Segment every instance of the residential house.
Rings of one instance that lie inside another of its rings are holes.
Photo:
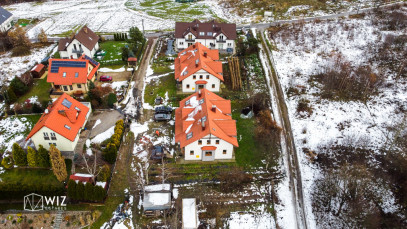
[[[149,185],[144,187],[143,204],[143,214],[146,216],[157,216],[161,215],[162,211],[170,209],[172,204],[171,201],[172,200],[171,193],[171,185],[169,184],[159,184],[155,185]]]
[[[78,33],[71,38],[64,38],[59,40],[58,50],[62,59],[78,59],[84,54],[90,57],[93,57],[99,48],[99,36],[96,34],[85,25]]]
[[[175,70],[175,78],[178,85],[181,85],[181,89],[183,93],[192,93],[205,88],[213,92],[219,92],[221,81],[224,81],[223,74],[222,63],[219,59],[219,54],[218,50],[210,50],[203,45],[197,42],[178,54],[178,57],[174,60]]]
[[[80,133],[84,127],[91,113],[91,107],[90,103],[80,102],[72,98],[68,94],[64,93],[51,105],[47,108],[27,137],[26,141],[32,140],[37,150],[41,144],[44,148],[49,149],[50,145],[53,144],[62,152],[73,152],[79,139]]]
[[[235,49],[235,41],[237,37],[236,28],[236,24],[223,23],[219,23],[214,20],[204,23],[197,20],[192,21],[194,22],[176,22],[175,29],[175,36],[176,42],[175,49],[179,51],[183,50],[192,45],[193,43],[198,42],[211,49],[218,49],[222,53],[227,53],[234,54],[236,50]]]
[[[238,147],[236,121],[231,118],[231,102],[222,98],[214,93],[206,89],[202,89],[188,97],[180,102],[180,106],[175,110],[175,141],[179,144],[185,160],[194,160],[211,161],[223,159],[234,159],[234,147]]]
[[[0,5],[0,32],[5,32],[7,31],[12,27],[13,15],[8,11],[2,7]]]
[[[91,80],[93,83],[96,79],[98,70],[100,64],[89,57],[83,54],[79,59],[50,59],[49,62],[47,82],[51,83],[53,90],[51,94],[53,98],[60,96],[64,92],[70,95],[74,94],[78,95],[86,93],[89,89],[88,84]]]

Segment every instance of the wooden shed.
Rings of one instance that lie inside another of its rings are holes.
[[[135,57],[129,57],[127,61],[128,61],[128,66],[133,66],[137,65],[137,58]]]
[[[41,77],[45,72],[45,66],[42,64],[38,64],[30,71],[33,78],[41,78]]]

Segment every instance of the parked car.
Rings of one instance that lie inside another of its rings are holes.
[[[104,75],[100,76],[100,81],[112,81],[112,77],[110,76],[109,76]]]
[[[155,113],[157,114],[162,113],[167,114],[171,114],[172,112],[172,108],[167,106],[159,106],[161,107],[156,107],[155,109]]]
[[[156,147],[155,145],[152,151],[150,159],[155,160],[161,160],[164,156],[164,151],[163,147],[157,145]]]
[[[154,115],[154,120],[157,121],[166,121],[171,120],[171,114],[159,113]]]

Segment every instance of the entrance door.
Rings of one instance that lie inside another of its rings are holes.
[[[214,161],[214,151],[203,151],[203,155],[202,160],[205,161]]]

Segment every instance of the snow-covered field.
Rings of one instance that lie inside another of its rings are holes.
[[[405,104],[407,97],[407,89],[406,84],[400,83],[403,79],[396,85],[394,80],[395,74],[383,68],[381,72],[375,68],[378,63],[370,63],[373,54],[367,50],[377,50],[369,47],[377,47],[382,44],[386,36],[390,34],[398,35],[407,33],[407,29],[400,31],[382,31],[376,24],[375,26],[368,16],[363,19],[342,19],[306,24],[302,27],[297,24],[283,32],[276,33],[270,42],[275,42],[278,51],[273,51],[274,60],[282,87],[285,93],[291,88],[306,89],[304,94],[289,97],[285,94],[296,147],[300,163],[304,193],[306,213],[309,219],[313,218],[311,198],[314,181],[320,176],[320,170],[308,160],[304,152],[303,147],[318,153],[319,147],[346,144],[350,141],[355,142],[362,141],[365,147],[375,150],[382,146],[386,143],[386,128],[401,121],[403,116],[402,112],[397,112],[400,104]],[[340,55],[354,67],[367,65],[372,67],[373,71],[384,80],[384,84],[389,86],[379,88],[379,96],[374,96],[365,103],[361,101],[334,101],[320,98],[321,89],[309,83],[310,76],[319,74],[325,67],[333,65],[334,57]],[[309,100],[313,111],[310,116],[297,114],[298,101],[303,98]],[[315,222],[308,222],[311,229],[316,226]],[[398,209],[393,207],[386,208]]]
[[[63,34],[85,25],[97,32],[126,32],[130,27],[135,26],[142,28],[142,20],[144,20],[144,29],[149,31],[160,30],[173,29],[177,20],[180,20],[177,15],[181,15],[184,20],[188,21],[194,18],[205,20],[220,18],[233,22],[250,22],[250,14],[246,17],[239,17],[233,14],[226,8],[221,7],[218,3],[218,0],[207,0],[196,3],[189,4],[175,3],[174,1],[162,0],[158,1],[154,4],[147,0],[101,0],[97,1],[89,0],[72,0],[68,1],[45,1],[42,3],[24,3],[7,6],[7,9],[13,13],[15,17],[28,19],[37,18],[41,21],[31,28],[28,33],[30,38],[35,38],[42,28],[49,35]],[[163,4],[166,4],[164,13],[161,9]],[[161,17],[152,16],[156,15]]]
[[[0,55],[0,66],[1,64],[0,73],[0,85],[4,84],[11,80],[16,76],[20,76],[25,72],[30,70],[36,63],[40,63],[42,59],[46,57],[52,50],[52,54],[55,50],[56,46],[55,44],[42,48],[37,48],[32,50],[30,55],[25,56],[21,57],[12,57],[10,52]]]

